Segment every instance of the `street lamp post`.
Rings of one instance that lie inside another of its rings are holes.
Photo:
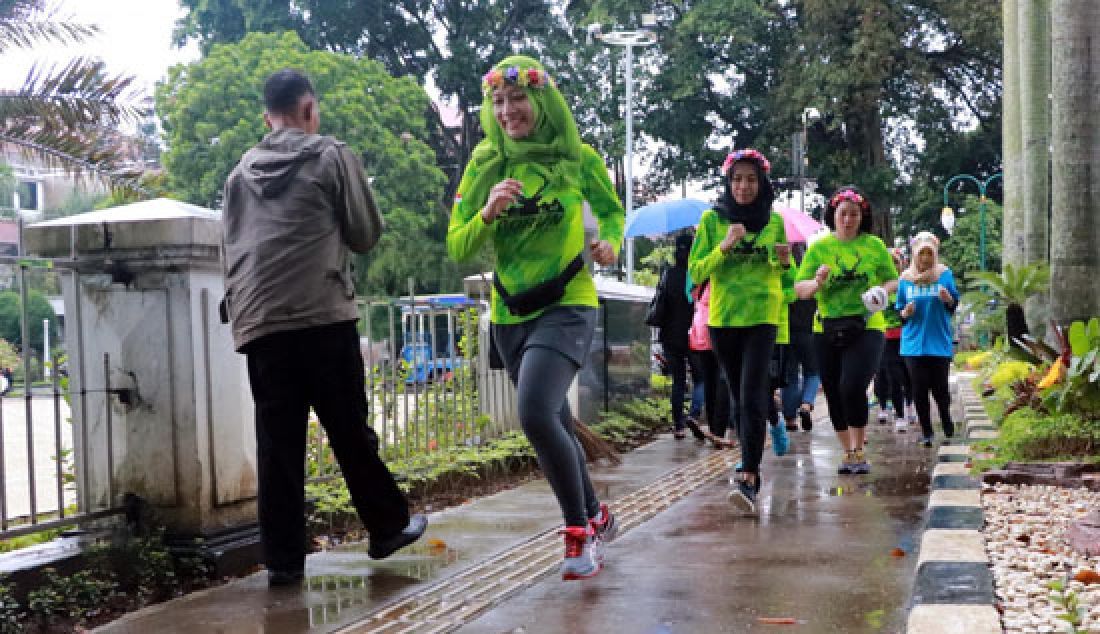
[[[979,254],[981,271],[986,271],[986,233],[985,214],[987,199],[986,192],[989,185],[998,178],[1002,178],[1002,173],[998,172],[981,182],[974,176],[967,174],[961,174],[951,177],[945,185],[943,191],[944,207],[941,214],[941,221],[950,233],[951,228],[948,224],[953,225],[953,211],[948,202],[949,190],[950,186],[957,181],[971,181],[979,188],[980,202],[979,211],[980,233]]]
[[[815,121],[819,119],[821,115],[817,109],[812,107],[808,107],[803,110],[801,115],[802,129],[799,145],[799,165],[798,169],[800,193],[800,211],[805,215],[805,184],[806,168],[808,167],[807,136],[807,127],[809,121]]]
[[[632,149],[633,139],[633,120],[632,111],[633,89],[633,48],[649,46],[656,42],[656,35],[651,31],[644,29],[640,30],[618,30],[603,34],[597,34],[597,38],[610,45],[625,47],[625,130],[626,134],[625,145],[625,208],[627,219],[631,216],[633,209]],[[626,283],[633,283],[634,258],[633,239],[627,238],[625,245]],[[652,18],[643,15],[643,25],[650,26],[646,22]]]

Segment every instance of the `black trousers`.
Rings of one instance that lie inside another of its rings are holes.
[[[688,370],[690,370],[693,384],[701,379],[701,371],[697,364],[697,359],[686,346],[680,346],[662,343],[663,352],[671,374],[671,387],[670,402],[673,421],[675,429],[679,430],[684,428],[684,407]]]
[[[909,356],[904,358],[909,370],[912,383],[913,398],[923,435],[928,438],[934,435],[930,415],[929,391],[935,398],[945,436],[950,437],[954,435],[954,426],[950,410],[950,393],[948,379],[951,359],[947,357],[927,356]]]
[[[259,521],[267,568],[274,570],[291,571],[303,569],[306,552],[304,481],[308,415],[311,407],[316,413],[339,464],[355,508],[372,539],[388,539],[403,530],[409,521],[408,502],[378,453],[378,438],[367,422],[368,406],[365,391],[365,378],[355,321],[266,335],[250,343],[244,348],[255,409],[259,490]]]
[[[710,327],[712,346],[728,379],[733,399],[740,411],[739,419],[739,437],[742,449],[743,471],[747,473],[758,473],[764,445],[769,404],[771,397],[769,370],[777,329],[775,325],[764,324],[748,327]]]
[[[908,371],[900,354],[900,339],[885,339],[879,368],[874,380],[876,398],[881,408],[888,399],[892,403],[897,418],[904,418],[904,403],[912,400],[910,392]]]
[[[699,368],[704,387],[704,408],[709,428],[714,435],[724,437],[731,424],[731,403],[730,388],[714,352],[710,350],[691,351],[695,364]]]
[[[879,365],[884,337],[881,331],[867,329],[856,340],[846,347],[836,347],[828,344],[824,335],[815,335],[822,383],[832,425],[836,431],[866,427],[868,420],[868,408],[866,391]]]

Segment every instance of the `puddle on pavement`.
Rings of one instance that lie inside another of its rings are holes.
[[[930,486],[929,478],[927,472],[901,476],[883,477],[872,480],[841,482],[834,486],[827,489],[826,493],[830,496],[838,497],[843,496],[894,497],[924,496],[928,493]]]

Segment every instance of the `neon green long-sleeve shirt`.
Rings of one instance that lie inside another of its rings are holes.
[[[585,247],[583,205],[586,200],[599,224],[598,239],[610,242],[617,254],[622,244],[625,215],[602,159],[594,149],[587,145],[582,148],[579,186],[564,190],[548,186],[544,179],[545,170],[536,164],[522,163],[509,166],[506,176],[523,182],[523,196],[533,198],[539,193],[538,203],[522,207],[514,205],[490,225],[481,219],[480,208],[463,200],[464,186],[476,176],[477,167],[471,162],[467,167],[453,205],[447,236],[448,253],[456,262],[468,259],[491,241],[496,257],[496,271],[504,287],[513,295],[560,274]],[[587,269],[583,269],[567,285],[564,296],[554,305],[598,306],[595,285]],[[537,317],[543,310],[521,317],[512,314],[493,290],[491,300],[491,321],[498,324],[521,323]]]
[[[774,244],[787,243],[782,216],[772,211],[768,224],[758,232],[746,234],[728,254],[723,254],[719,247],[731,225],[712,209],[703,212],[689,258],[689,269],[692,279],[700,281],[709,278],[712,290],[708,325],[718,327],[743,327],[764,324],[780,324],[780,314],[786,312],[782,280],[782,269],[775,255]]]

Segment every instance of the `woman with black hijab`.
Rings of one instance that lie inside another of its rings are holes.
[[[729,496],[730,503],[747,514],[755,514],[761,482],[760,463],[764,447],[770,391],[768,370],[781,313],[786,310],[781,273],[791,265],[782,216],[772,211],[774,192],[768,176],[770,164],[759,151],[746,149],[730,153],[723,164],[724,188],[720,200],[702,215],[689,259],[689,271],[697,284],[709,279],[711,287],[709,326],[712,346],[728,378],[731,391],[740,413],[739,435],[742,448],[742,468],[734,476],[735,485]]]

